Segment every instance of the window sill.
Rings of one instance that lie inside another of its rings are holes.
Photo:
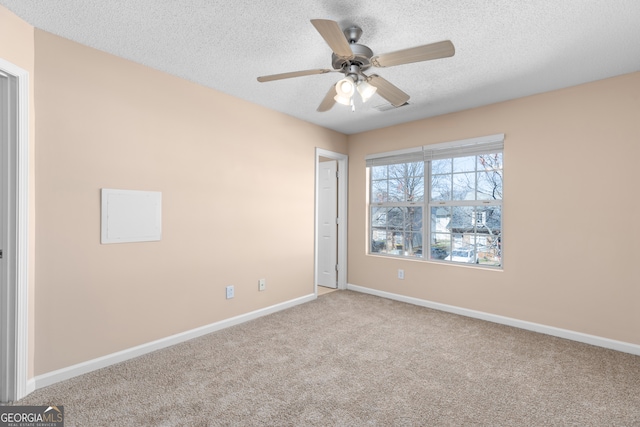
[[[451,267],[459,267],[478,270],[498,272],[503,272],[504,270],[503,266],[491,266],[479,264],[471,264],[433,260],[414,257],[397,256],[390,254],[383,254],[367,253],[366,256],[382,259],[398,260],[405,261],[422,263],[440,265]]]

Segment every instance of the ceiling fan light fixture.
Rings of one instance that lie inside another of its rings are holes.
[[[336,89],[337,95],[350,98],[355,92],[355,85],[354,81],[349,76],[337,82]]]
[[[363,81],[358,84],[357,89],[361,97],[363,102],[367,102],[376,92],[378,88],[374,86],[365,81]]]
[[[347,106],[351,105],[351,98],[355,91],[355,83],[351,77],[347,77],[337,82],[335,87],[336,89],[336,95],[334,98],[335,101],[339,103]]]
[[[336,102],[341,104],[347,106],[351,105],[351,97],[344,96],[340,95],[336,95],[334,98],[334,99]]]

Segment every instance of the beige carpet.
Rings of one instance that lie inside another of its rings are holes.
[[[337,291],[305,304],[36,391],[16,404],[37,405],[65,405],[66,426],[362,426],[640,426],[640,357],[349,291]]]

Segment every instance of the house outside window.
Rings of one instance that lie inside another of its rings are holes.
[[[502,267],[503,140],[504,134],[490,136],[371,155],[366,158],[369,176],[369,254],[496,267]]]

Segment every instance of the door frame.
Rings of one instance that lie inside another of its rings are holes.
[[[2,233],[1,247],[3,251],[4,274],[0,278],[0,290],[4,297],[0,312],[2,318],[0,350],[3,358],[6,362],[0,369],[7,380],[0,393],[1,400],[15,401],[29,394],[28,370],[29,352],[28,343],[29,339],[28,318],[29,299],[28,290],[28,244],[29,196],[28,192],[29,160],[29,73],[13,64],[0,58],[0,71],[6,76],[15,96],[9,108],[10,123],[14,125],[15,131],[1,136],[0,147],[4,151],[2,169],[10,171],[7,176],[9,181],[0,191],[0,195],[3,199],[2,226],[6,232]]]
[[[314,270],[314,292],[317,296],[319,237],[320,228],[318,223],[319,219],[319,187],[320,183],[319,170],[320,157],[337,160],[339,174],[337,204],[338,210],[337,255],[338,268],[337,281],[337,289],[343,290],[347,289],[347,219],[348,195],[347,191],[348,187],[348,156],[343,154],[319,148],[315,149],[315,216],[314,225],[315,229]]]

